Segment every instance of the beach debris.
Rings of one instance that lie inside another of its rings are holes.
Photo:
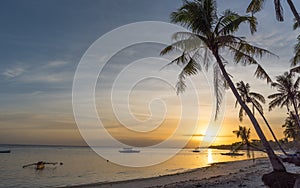
[[[38,170],[42,170],[44,169],[46,164],[58,165],[57,164],[59,163],[57,162],[50,162],[38,161],[40,162],[28,164],[23,166],[23,168],[25,168],[31,166],[35,166],[35,169]],[[63,165],[63,163],[61,162],[58,164]]]

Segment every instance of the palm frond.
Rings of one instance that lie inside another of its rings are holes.
[[[190,1],[184,0],[184,3],[182,7],[175,12],[171,13],[171,21],[174,23],[180,23],[181,25],[190,29],[195,33],[201,33],[203,34],[209,32],[213,28],[211,28],[213,24],[217,18],[216,13],[216,5],[215,1],[211,0],[195,1]]]
[[[162,56],[167,54],[175,50],[175,48],[171,45],[168,46],[161,51],[160,54]]]
[[[223,101],[225,90],[225,85],[224,83],[225,81],[221,71],[217,63],[215,63],[213,68],[214,76],[214,92],[216,100],[216,107],[215,118],[216,120],[219,112],[220,112],[220,108]]]
[[[184,92],[187,86],[186,87],[185,80],[185,76],[184,78],[183,74],[179,74],[177,83],[176,84],[176,92],[178,96],[179,94]]]
[[[291,60],[291,66],[296,66],[299,62],[300,64],[300,34],[297,38],[297,43],[294,47],[294,51],[295,55],[294,56]]]
[[[283,94],[281,93],[274,93],[276,94],[272,94],[267,97],[270,99],[279,98],[283,96]]]
[[[216,32],[221,35],[225,35],[236,32],[238,30],[241,23],[245,23],[248,22],[250,27],[250,32],[253,34],[257,29],[256,30],[257,21],[255,17],[251,16],[241,16],[236,13],[229,10],[227,10],[224,12],[224,16],[220,23],[221,27],[222,25],[223,27],[219,29],[220,30]]]
[[[294,86],[294,90],[299,93],[299,87],[300,81],[300,77],[298,77],[295,82],[293,88]]]
[[[269,105],[269,111],[270,111],[275,108],[275,107],[280,106],[282,107],[283,103],[284,105],[285,99],[286,98],[276,98],[270,102]]]
[[[235,108],[237,108],[237,107],[239,104],[240,103],[236,100],[235,104]]]
[[[246,12],[248,13],[252,12],[250,13],[254,14],[262,10],[264,2],[264,0],[252,0],[248,6]]]
[[[249,92],[249,96],[250,96],[255,99],[256,99],[264,104],[265,104],[266,100],[265,100],[264,96],[258,93],[253,92]]]
[[[173,43],[169,46],[168,46],[161,51],[160,55],[164,55],[171,52],[175,50],[187,52],[191,52],[200,48],[204,48],[206,46],[203,46],[201,40],[198,40],[190,38],[189,39],[185,39],[183,40],[177,41]]]
[[[262,66],[258,64],[257,67],[257,68],[254,74],[256,78],[262,79],[267,81],[267,83],[272,83],[272,79],[271,78],[262,67]]]
[[[187,62],[181,72],[178,76],[178,81],[176,85],[177,93],[177,94],[181,93],[185,91],[186,87],[185,81],[186,77],[193,75],[195,75],[200,71],[202,70],[201,66],[192,58],[190,57],[189,61]]]
[[[278,57],[278,56],[271,52],[265,49],[252,45],[247,42],[243,40],[239,40],[238,42],[232,42],[230,45],[231,47],[252,57],[261,58],[265,55],[269,55],[273,56]]]
[[[242,122],[243,121],[244,111],[242,107],[241,107],[239,111],[239,121]]]
[[[262,114],[263,114],[263,109],[262,105],[256,100],[254,99],[251,101],[256,109]]]
[[[300,73],[300,66],[299,66],[292,68],[290,71],[290,72],[295,73]],[[300,57],[300,56],[299,55],[299,57]],[[300,59],[299,58],[299,60],[300,60]]]
[[[254,58],[247,54],[243,52],[238,49],[234,48],[231,46],[226,45],[233,54],[234,56],[234,62],[237,63],[242,63],[242,65],[245,65],[243,66],[254,64],[258,64],[258,63]]]
[[[295,17],[294,20],[293,29],[295,30],[299,27],[300,27],[299,23],[297,21]]]

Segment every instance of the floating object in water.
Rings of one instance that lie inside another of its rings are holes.
[[[38,170],[42,170],[44,169],[46,164],[50,164],[55,165],[59,163],[55,162],[50,162],[38,161],[40,162],[28,164],[23,166],[23,168],[25,168],[31,166],[35,166],[35,169]],[[63,163],[61,162],[58,164],[63,165]]]
[[[200,148],[198,147],[196,148],[191,152],[199,153],[200,152]]]
[[[10,149],[6,148],[0,148],[0,153],[10,153],[11,152]]]
[[[242,156],[245,154],[243,153],[229,152],[227,153],[221,153],[221,155],[225,155],[234,156]]]
[[[123,149],[118,151],[121,153],[139,153],[140,151],[141,150],[136,150],[132,148],[123,148]]]

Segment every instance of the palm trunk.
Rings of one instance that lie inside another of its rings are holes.
[[[250,119],[257,133],[257,134],[262,142],[263,145],[266,150],[267,154],[269,158],[274,171],[281,171],[286,172],[286,170],[283,164],[280,160],[275,154],[263,133],[261,128],[253,114],[252,114],[250,109],[248,107],[243,101],[233,83],[225,69],[225,68],[221,59],[217,51],[218,50],[214,51],[213,52],[213,53],[216,59],[220,69],[221,70],[224,77],[233,93],[237,100],[241,106],[245,111]]]
[[[280,149],[284,154],[288,156],[289,154],[288,155],[282,147],[275,135],[271,127],[263,114],[252,101],[253,106],[257,109],[257,110],[263,119],[268,128],[272,135],[275,141]]]
[[[293,14],[295,18],[298,23],[299,27],[300,25],[300,17],[292,1],[293,0],[287,0],[288,3]]]

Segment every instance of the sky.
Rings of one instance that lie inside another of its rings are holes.
[[[72,104],[72,86],[76,69],[82,57],[93,43],[100,37],[116,28],[132,23],[144,21],[157,21],[170,22],[169,15],[182,5],[182,1],[168,0],[161,1],[157,0],[148,1],[144,0],[44,0],[40,1],[36,0],[2,0],[0,8],[0,53],[0,144],[45,144],[68,145],[86,145],[82,137],[74,119]],[[186,126],[185,132],[180,132],[173,142],[186,139],[193,135],[190,144],[196,146],[207,134],[209,138],[209,131],[206,132],[213,109],[213,99],[210,85],[206,82],[212,78],[209,73],[201,73],[192,79],[201,84],[194,86],[198,92],[197,97],[201,99],[198,105],[195,101],[191,84],[187,83],[187,92],[177,97],[174,87],[176,82],[167,83],[160,82],[150,77],[136,84],[129,97],[124,88],[131,84],[130,80],[131,76],[138,75],[155,71],[155,75],[175,79],[178,73],[178,67],[172,66],[157,72],[168,62],[164,60],[156,62],[157,59],[147,59],[134,66],[126,66],[131,62],[159,53],[164,46],[157,44],[143,44],[130,47],[115,55],[105,67],[99,77],[96,88],[96,104],[99,116],[107,130],[114,138],[126,144],[137,146],[151,146],[169,138],[177,127]],[[292,30],[292,15],[286,2],[283,2],[285,22],[276,22],[273,2],[268,1],[261,12],[257,14],[259,24],[257,33],[250,35],[248,27],[243,26],[237,35],[246,37],[251,43],[270,50],[279,57],[267,57],[262,59],[261,63],[273,79],[289,69],[294,45],[299,32]],[[249,126],[252,131],[253,138],[257,138],[254,129],[246,118],[241,124],[238,120],[238,110],[234,106],[235,101],[230,91],[226,91],[225,106],[219,121],[223,121],[217,136],[213,138],[214,144],[229,143],[237,140],[232,133],[240,125]],[[228,72],[233,75],[234,83],[243,80],[251,84],[253,90],[262,93],[266,96],[276,91],[264,82],[253,77],[255,67],[245,67],[232,64],[227,67]],[[281,126],[286,115],[285,109],[276,109],[269,113],[265,104],[265,113],[278,136],[283,137]],[[224,0],[217,0],[219,13],[228,8],[244,15],[248,1]],[[110,90],[117,76],[120,80],[115,91],[115,109],[111,108]],[[102,145],[109,145],[109,141],[101,140]],[[294,1],[296,7],[300,9],[299,1]],[[129,99],[130,109],[128,114],[128,105],[125,99]],[[270,134],[264,129],[268,138],[271,139]],[[161,103],[157,98],[163,99],[165,103]],[[193,114],[199,110],[200,116]],[[128,125],[122,128],[122,123]],[[119,115],[115,116],[116,110]],[[185,113],[180,112],[184,109]]]

